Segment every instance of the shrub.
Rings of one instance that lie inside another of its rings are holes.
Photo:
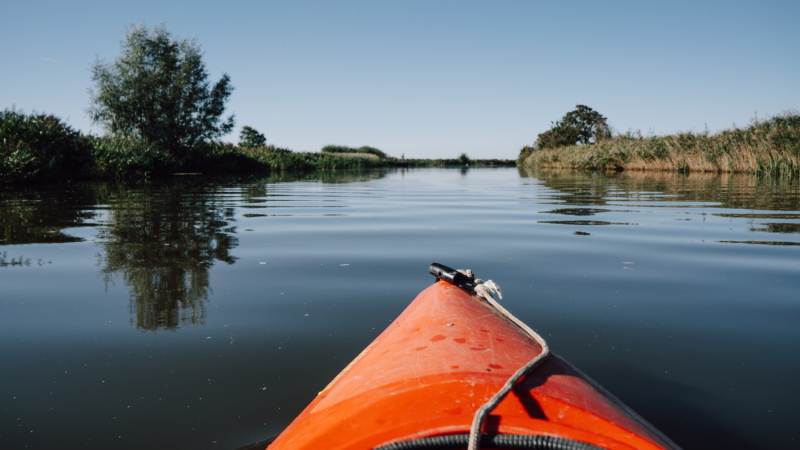
[[[382,151],[376,148],[368,146],[364,146],[357,148],[339,145],[325,145],[321,150],[321,152],[326,153],[366,153],[375,155],[381,158],[387,158],[388,156]]]
[[[523,165],[524,162],[530,155],[534,151],[535,147],[531,146],[524,146],[520,151],[516,163],[518,165]]]
[[[80,175],[91,159],[91,145],[88,139],[54,116],[34,113],[30,115],[6,109],[0,113],[0,181],[11,182],[29,180],[47,180],[56,177],[70,177]]]
[[[137,177],[143,177],[174,172],[180,167],[176,158],[172,155],[151,145],[138,140],[115,137],[104,137],[92,139],[94,162],[92,169],[92,173],[97,176],[107,176],[120,178]]]

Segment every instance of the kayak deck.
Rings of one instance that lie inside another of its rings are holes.
[[[340,373],[272,444],[269,449],[371,449],[394,443],[433,436],[468,433],[475,412],[496,393],[514,372],[540,353],[543,349],[516,326],[473,293],[439,280],[420,294],[398,318]],[[484,434],[541,435],[571,439],[610,449],[656,449],[677,447],[646,422],[561,358],[551,355],[530,374],[521,380],[485,421]]]

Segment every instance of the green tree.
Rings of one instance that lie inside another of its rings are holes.
[[[536,148],[554,148],[571,145],[595,143],[611,137],[611,132],[605,117],[591,108],[584,105],[577,105],[575,110],[567,113],[561,120],[552,124],[551,129],[538,135]]]
[[[227,73],[212,87],[207,80],[208,76],[196,38],[173,39],[162,23],[149,31],[143,24],[128,27],[121,45],[122,55],[111,65],[98,58],[92,67],[94,89],[90,89],[91,103],[88,113],[93,121],[104,126],[109,133],[126,138],[140,140],[147,144],[155,145],[176,156],[183,156],[203,142],[207,142],[231,131],[234,125],[233,114],[223,121],[224,105],[233,90]]]
[[[266,139],[264,135],[260,133],[255,129],[248,126],[244,126],[240,132],[240,136],[239,147],[249,147],[251,148],[262,147],[266,145]]]

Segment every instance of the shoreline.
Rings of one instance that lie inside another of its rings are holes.
[[[589,170],[692,172],[721,173],[744,173],[777,176],[800,176],[800,115],[792,112],[754,123],[743,129],[736,128],[711,135],[707,132],[696,134],[690,132],[664,136],[643,137],[629,132],[594,144],[542,149],[523,148],[517,163],[523,167],[542,167]]]

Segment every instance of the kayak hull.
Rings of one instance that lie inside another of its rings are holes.
[[[513,373],[542,352],[542,347],[475,294],[443,281],[439,281],[420,294],[398,318],[339,374],[271,445],[269,449],[371,449],[398,442],[440,435],[468,433],[475,411],[493,396]],[[545,435],[575,440],[610,449],[661,449],[678,448],[658,431],[591,380],[558,356],[552,354],[519,383],[488,417],[483,428],[484,434]]]

